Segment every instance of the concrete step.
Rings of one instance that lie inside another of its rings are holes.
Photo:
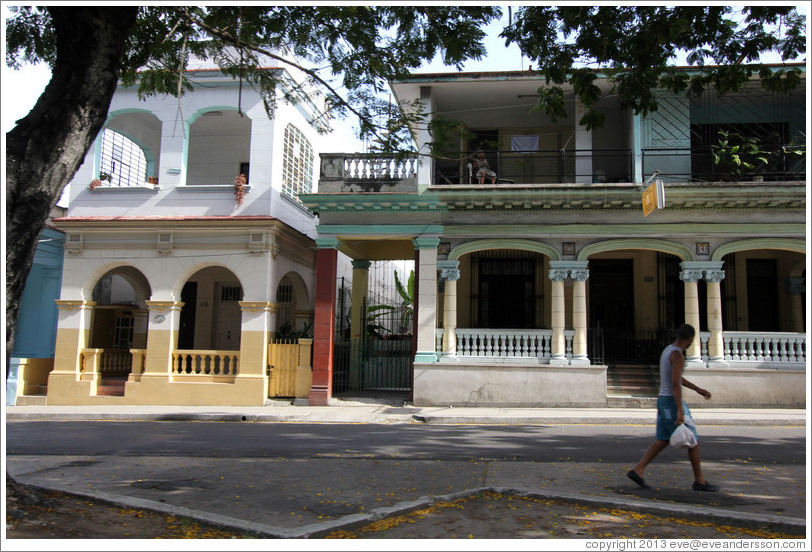
[[[124,396],[125,390],[126,379],[112,378],[104,378],[98,386],[96,394],[99,396]]]
[[[656,409],[657,397],[625,396],[607,396],[607,407],[612,408],[647,408]]]
[[[47,398],[44,394],[42,395],[24,395],[16,397],[15,406],[45,406],[47,403]]]

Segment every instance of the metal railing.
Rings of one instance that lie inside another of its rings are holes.
[[[589,150],[555,150],[519,152],[513,151],[502,151],[486,152],[485,156],[491,169],[496,173],[496,184],[539,184],[584,182],[591,183],[633,182],[631,149],[591,149]],[[475,152],[461,152],[460,157],[456,159],[437,159],[434,164],[435,168],[433,180],[435,185],[463,185],[478,184],[476,164],[473,158]],[[491,184],[491,177],[484,177],[484,184]]]
[[[709,146],[688,148],[646,148],[642,150],[643,174],[652,174],[655,170],[660,172],[660,176],[663,180],[708,182],[725,181],[785,181],[804,180],[806,176],[806,155],[804,146],[781,147],[766,156],[767,163],[758,161],[753,168],[741,167],[739,171],[733,172],[714,163],[713,147]]]

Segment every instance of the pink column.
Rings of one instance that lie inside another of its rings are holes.
[[[313,370],[309,401],[310,406],[327,406],[332,392],[333,358],[333,351],[335,316],[337,261],[337,248],[323,248],[318,250],[317,257],[317,263],[313,353],[312,365]]]

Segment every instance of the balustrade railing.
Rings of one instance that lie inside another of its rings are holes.
[[[236,376],[238,372],[239,356],[239,351],[195,350],[178,350],[173,352],[172,373],[178,375],[203,376]]]
[[[724,353],[726,361],[778,363],[806,364],[806,334],[769,332],[723,332]]]
[[[405,180],[416,178],[418,160],[416,156],[397,156],[371,153],[367,154],[359,153],[343,154],[343,176],[345,180]]]
[[[533,358],[548,362],[551,357],[552,330],[486,329],[455,329],[456,341],[456,356],[463,357]],[[806,335],[799,333],[760,332],[723,332],[724,356],[725,360],[731,362],[755,362],[773,365],[792,364],[806,364]],[[706,362],[709,360],[708,347],[710,332],[699,332],[701,359]],[[564,330],[566,359],[572,358],[574,330]],[[435,347],[438,355],[442,355],[443,328],[437,328],[435,335]]]
[[[461,357],[531,358],[544,361],[548,361],[551,357],[552,330],[491,329],[458,329],[454,330],[456,337],[456,356]],[[572,352],[573,330],[565,330],[564,334],[565,338],[566,356],[570,359]],[[442,355],[442,341],[444,329],[438,328],[435,335],[436,352]]]

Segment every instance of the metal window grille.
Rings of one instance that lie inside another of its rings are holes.
[[[128,349],[132,347],[134,328],[134,318],[130,316],[123,317],[117,317],[115,331],[115,341],[117,349]]]
[[[238,301],[241,299],[242,291],[241,286],[221,286],[221,301]]]
[[[146,180],[147,162],[143,150],[135,143],[123,135],[111,129],[105,129],[102,136],[101,151],[100,176],[107,175],[108,185],[120,187],[133,186],[142,186]]]
[[[282,303],[292,302],[293,298],[293,289],[292,285],[280,285],[277,291],[276,301]]]
[[[313,151],[311,145],[300,130],[290,123],[285,129],[283,160],[283,187],[282,192],[297,201],[299,193],[310,193],[312,189],[313,162]]]

